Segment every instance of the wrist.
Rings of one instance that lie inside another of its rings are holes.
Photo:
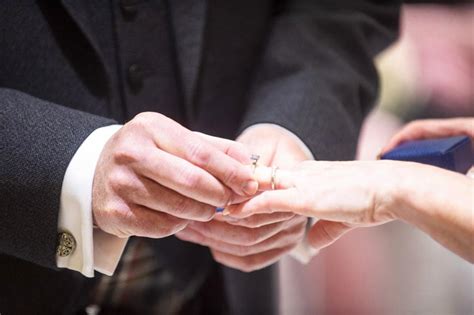
[[[393,196],[390,211],[394,218],[417,225],[423,225],[423,222],[429,217],[437,217],[440,209],[440,205],[446,205],[452,202],[449,193],[436,193],[439,192],[447,192],[455,188],[457,181],[457,177],[462,176],[458,174],[450,172],[431,166],[409,162],[395,162],[400,165],[395,173],[397,175],[394,186],[392,188],[391,195]],[[448,183],[452,183],[451,188]]]
[[[409,217],[413,215],[415,209],[418,203],[418,194],[420,190],[413,190],[417,186],[424,185],[416,178],[419,176],[423,176],[417,168],[418,165],[412,165],[415,163],[407,162],[387,161],[392,169],[391,175],[392,174],[389,187],[385,194],[388,201],[386,205],[386,213],[395,219],[407,221]]]
[[[374,197],[372,202],[373,210],[373,219],[377,222],[384,222],[397,219],[400,219],[398,209],[405,196],[401,189],[405,180],[400,171],[400,166],[398,162],[390,161],[377,161],[378,170],[376,173],[375,180],[372,187]]]
[[[430,192],[425,190],[430,186],[430,167],[421,164],[410,162],[388,161],[379,161],[381,173],[378,178],[384,179],[377,182],[375,203],[374,208],[374,215],[379,221],[396,219],[405,221],[409,221],[410,217],[414,216],[418,210],[423,208],[423,204],[427,204],[426,194]]]

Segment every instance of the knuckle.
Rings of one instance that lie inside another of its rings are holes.
[[[106,220],[113,225],[115,230],[119,231],[123,235],[127,235],[127,236],[139,234],[139,224],[137,223],[137,219],[134,214],[132,210],[128,207],[122,207],[115,205],[115,208],[112,204],[107,217]]]
[[[237,256],[247,256],[251,254],[253,252],[251,247],[245,246],[236,246],[235,251]]]
[[[258,269],[258,268],[255,262],[254,261],[253,257],[246,257],[241,263],[241,268],[240,266],[241,271],[248,273],[252,272]]]
[[[231,183],[237,182],[239,178],[240,173],[238,168],[236,165],[232,165],[227,168],[227,170],[224,175],[223,182],[228,184]]]
[[[160,232],[161,237],[164,237],[169,236],[176,233],[184,228],[186,226],[182,223],[175,223],[175,224],[163,226]]]
[[[147,125],[152,121],[158,119],[160,119],[163,115],[159,113],[151,112],[142,112],[138,114],[129,122],[133,122],[139,124]]]
[[[201,141],[195,141],[189,144],[188,153],[189,160],[198,165],[202,167],[206,167],[208,166],[211,159],[211,153]]]
[[[126,127],[133,129],[140,129],[147,128],[149,124],[151,119],[152,119],[150,113],[146,112],[145,112],[137,114],[132,120],[130,120],[126,125]]]
[[[419,128],[423,125],[422,122],[423,121],[417,120],[411,122],[406,125],[405,130],[411,130],[409,131],[414,130]]]
[[[116,235],[115,231],[122,226],[122,218],[124,211],[117,208],[114,204],[110,202],[106,202],[104,206],[94,211],[94,217],[98,226],[104,231],[108,233]]]
[[[248,150],[246,146],[243,144],[239,142],[232,142],[230,148],[235,151],[240,152],[247,153]]]
[[[185,198],[177,198],[177,199],[174,204],[172,209],[173,213],[177,216],[181,216],[187,212],[190,207],[188,200]]]
[[[154,225],[150,226],[149,228],[152,235],[155,235],[156,238],[160,238],[169,236],[174,234],[180,231],[186,227],[188,222],[184,220],[179,220],[179,219],[172,223],[164,224],[160,225],[157,227]]]
[[[173,232],[172,234],[176,233],[182,230],[187,227],[187,226],[189,222],[186,220],[179,220],[178,222],[173,225]]]
[[[250,228],[254,229],[259,228],[265,225],[264,218],[262,217],[255,217],[255,215],[247,218],[242,219],[242,224],[247,227]]]
[[[271,207],[271,198],[267,195],[269,194],[263,194],[259,196],[258,203],[256,206],[257,207],[260,209],[262,209],[269,212],[270,213],[272,212]]]
[[[215,210],[214,208],[204,207],[200,213],[200,218],[196,219],[197,220],[204,222],[208,222],[212,220],[214,218],[215,214]]]
[[[160,127],[165,121],[165,116],[159,113],[151,112],[143,112],[138,114],[124,126],[126,130],[132,130],[130,134],[134,134],[145,131],[150,131],[154,127]]]
[[[216,201],[218,204],[218,206],[226,206],[230,204],[231,204],[233,195],[228,189],[224,189],[224,190],[222,193],[216,194],[215,199],[216,197]]]
[[[253,230],[248,230],[248,232],[243,234],[242,237],[242,244],[240,245],[247,246],[253,246],[260,242],[260,237],[259,233],[252,229]]]
[[[187,171],[183,171],[180,177],[181,185],[190,189],[196,189],[200,187],[202,182],[202,179],[200,175],[190,170],[185,170]]]
[[[131,146],[127,146],[123,146],[116,149],[113,155],[113,160],[115,163],[125,165],[123,164],[139,163],[143,161],[144,156],[141,150],[136,147]]]
[[[219,263],[224,264],[225,264],[225,260],[223,258],[219,253],[214,250],[211,249],[211,254],[214,260]]]
[[[126,172],[119,170],[118,170],[111,172],[109,175],[109,184],[113,191],[118,192],[122,192],[123,190],[127,190],[132,187],[132,182],[130,177]]]
[[[249,266],[243,270],[246,273],[250,273],[256,271],[260,269],[258,266]]]
[[[289,212],[284,212],[281,216],[280,218],[282,222],[283,221],[288,220],[288,221],[293,219],[298,216],[297,215],[293,213]],[[306,223],[308,219],[306,217],[302,217],[304,218],[300,220],[304,223]]]
[[[230,143],[225,152],[224,153],[230,156],[240,156],[244,157],[244,156],[248,157],[250,156],[247,148],[244,144],[237,142],[230,142]]]

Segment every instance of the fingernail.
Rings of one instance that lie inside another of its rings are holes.
[[[228,209],[224,209],[224,211],[222,213],[223,216],[226,216],[230,214],[230,211]]]
[[[218,207],[217,209],[216,207],[216,212],[221,213],[219,212],[223,212],[225,208],[223,207]]]
[[[258,190],[258,182],[254,180],[250,180],[243,186],[243,190],[245,194],[250,195],[254,195]]]

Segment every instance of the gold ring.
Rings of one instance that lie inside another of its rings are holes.
[[[252,154],[250,158],[253,162],[252,163],[253,173],[255,173],[256,168],[258,165],[258,160],[260,159],[260,155],[254,154]]]
[[[273,168],[272,166],[271,181],[271,189],[274,190],[276,189],[276,175],[278,168],[279,170],[278,166],[274,166]]]

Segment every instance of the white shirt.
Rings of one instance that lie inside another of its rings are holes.
[[[112,125],[97,129],[89,135],[81,145],[71,160],[64,176],[60,199],[60,206],[58,222],[58,231],[66,231],[72,234],[76,240],[76,250],[70,255],[66,257],[57,257],[57,266],[77,271],[88,277],[93,277],[95,270],[107,275],[112,275],[116,268],[128,240],[127,238],[120,238],[97,229],[93,228],[92,207],[92,187],[95,170],[98,160],[103,148],[112,135],[120,129],[122,125]],[[302,262],[308,262],[314,252],[305,240],[290,254]],[[310,159],[314,159],[310,151],[298,137],[284,128],[273,124],[258,124],[248,128],[270,127],[277,128],[286,133],[295,140]]]

